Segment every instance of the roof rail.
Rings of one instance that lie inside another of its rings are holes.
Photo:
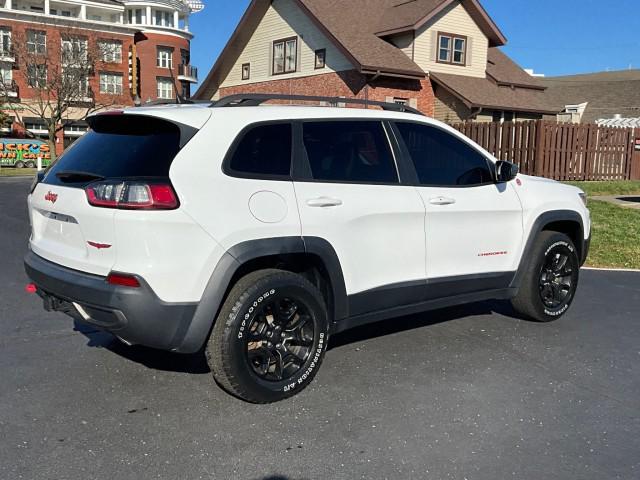
[[[388,111],[403,112],[424,116],[424,114],[412,107],[405,105],[393,103],[349,98],[316,96],[277,94],[252,94],[236,94],[224,97],[221,99],[210,104],[210,107],[215,108],[235,106],[258,106],[270,100],[291,100],[318,102],[324,102],[336,104],[355,104],[369,106],[376,106]]]
[[[147,102],[134,105],[137,107],[151,107],[155,106],[178,105],[207,104],[211,102],[207,101],[187,99],[182,99],[178,102],[174,99],[159,99]]]

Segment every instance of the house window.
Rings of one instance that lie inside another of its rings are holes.
[[[70,38],[62,39],[62,59],[64,64],[73,64],[81,66],[88,60],[88,43],[86,38],[76,37],[72,37]]]
[[[98,45],[102,61],[110,63],[122,63],[122,44],[120,41],[110,40],[102,40],[98,42]]]
[[[407,98],[400,98],[396,97],[393,99],[393,103],[404,106],[408,105],[409,101]]]
[[[33,30],[27,30],[27,52],[33,54],[46,54],[46,32]]]
[[[146,9],[132,9],[127,11],[127,23],[132,24],[146,24]]]
[[[246,63],[242,65],[242,80],[249,80],[250,78],[250,63]]]
[[[315,69],[320,69],[325,68],[326,64],[326,49],[319,49],[321,50],[316,50],[315,55]]]
[[[296,72],[297,68],[297,37],[286,39],[278,40],[273,43],[273,75]]]
[[[0,27],[0,56],[7,57],[12,56],[12,48],[11,37],[12,33],[10,29],[5,27]]]
[[[10,65],[4,64],[0,64],[0,82],[4,84],[4,85],[8,87],[12,86],[13,77],[12,74],[12,69]]]
[[[173,84],[170,78],[157,78],[157,97],[160,99],[173,99]]]
[[[45,88],[47,80],[47,72],[46,65],[36,65],[32,64],[27,66],[27,82],[29,87],[36,88]]]
[[[165,47],[157,47],[157,67],[163,68],[167,68],[172,69],[172,59],[173,49]]]
[[[91,93],[89,87],[89,83],[88,76],[82,74],[78,75],[71,74],[69,77],[73,87],[71,91],[79,97],[84,98],[90,97]]]
[[[447,63],[457,65],[466,65],[466,53],[467,37],[443,33],[438,33],[438,54],[437,59],[439,63]]]
[[[174,27],[174,20],[173,13],[169,11],[155,10],[154,20],[154,24],[156,25],[168,27]]]
[[[99,79],[100,87],[100,93],[119,95],[123,94],[123,78],[122,74],[116,73],[100,73]]]

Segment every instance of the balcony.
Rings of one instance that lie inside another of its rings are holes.
[[[0,96],[6,98],[10,100],[19,98],[19,87],[15,81],[16,80],[7,80],[0,83]]]
[[[197,68],[193,66],[186,64],[180,64],[178,67],[178,77],[177,77],[179,81],[184,81],[192,83],[198,83],[198,77]]]

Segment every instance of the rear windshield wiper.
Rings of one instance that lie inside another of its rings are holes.
[[[68,171],[57,172],[55,176],[64,182],[77,182],[97,180],[103,180],[106,178],[100,175],[89,172],[68,170]]]

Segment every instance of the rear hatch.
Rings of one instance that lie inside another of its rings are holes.
[[[169,170],[174,159],[180,150],[202,126],[211,115],[208,109],[194,109],[185,116],[175,109],[160,117],[164,108],[144,109],[95,115],[88,119],[90,130],[70,147],[49,169],[28,198],[32,229],[31,249],[38,255],[55,263],[77,270],[104,276],[108,274],[116,261],[118,249],[114,224],[115,214],[118,208],[159,210],[178,208],[179,202],[169,180]]]

